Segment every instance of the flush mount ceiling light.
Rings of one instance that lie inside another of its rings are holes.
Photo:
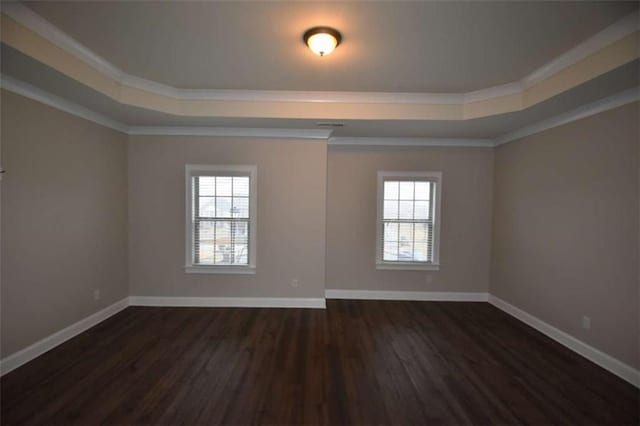
[[[306,31],[303,36],[303,39],[305,43],[316,55],[325,56],[331,53],[340,43],[342,38],[340,33],[335,29],[327,27],[315,27]]]

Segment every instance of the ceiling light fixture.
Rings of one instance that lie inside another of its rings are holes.
[[[305,43],[316,55],[325,56],[329,54],[340,44],[342,37],[338,31],[332,28],[326,27],[315,27],[306,31],[303,36],[303,39]]]

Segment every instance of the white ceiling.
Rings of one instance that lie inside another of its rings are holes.
[[[28,7],[72,37],[129,74],[182,88],[341,91],[412,92],[463,92],[481,89],[518,80],[639,7],[637,2],[438,2],[89,2],[57,2],[27,2]],[[312,55],[300,38],[306,29],[316,25],[330,25],[343,32],[344,42],[331,56],[323,58]]]

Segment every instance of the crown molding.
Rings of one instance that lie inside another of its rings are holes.
[[[6,75],[0,74],[0,88],[17,94],[73,115],[129,135],[155,135],[178,136],[205,136],[228,137],[285,138],[316,140],[327,140],[331,135],[333,129],[297,129],[275,128],[242,128],[208,127],[170,126],[129,126],[112,119],[104,115],[45,91],[22,81]]]
[[[500,98],[513,95],[523,94],[524,88],[521,82],[513,82],[488,88],[465,93],[463,96],[463,104],[470,104],[476,102],[480,102],[491,99]]]
[[[4,89],[39,102],[46,105],[101,125],[118,131],[124,133],[128,133],[128,126],[104,115],[45,91],[22,81],[6,75],[0,74],[0,88]]]
[[[321,140],[326,141],[331,135],[332,130],[322,129],[295,129],[273,128],[234,128],[212,127],[196,127],[164,126],[153,127],[143,126],[131,126],[128,131],[128,135],[154,135],[177,136],[205,136],[228,137],[250,137],[273,138],[293,138],[298,139]]]
[[[541,82],[640,29],[640,11],[636,11],[616,22],[518,81],[465,93],[421,93],[349,92],[267,90],[234,90],[182,89],[128,74],[94,52],[22,4],[15,2],[2,3],[2,12],[23,26],[44,38],[119,84],[134,89],[179,100],[239,101],[250,102],[294,102],[348,104],[410,104],[433,105],[465,105],[513,95],[522,95],[525,90]]]
[[[112,119],[107,116],[52,94],[22,81],[0,73],[0,89],[4,89],[84,119],[129,135],[186,136],[247,137],[264,138],[289,138],[315,140],[326,140],[330,146],[351,146],[436,147],[440,146],[457,147],[471,147],[484,148],[497,146],[521,139],[528,136],[634,102],[640,102],[640,87],[632,88],[561,114],[503,135],[495,139],[487,138],[426,138],[398,137],[331,137],[333,129],[244,128],[169,126],[129,126]]]
[[[575,64],[611,44],[639,30],[640,30],[640,10],[636,10],[569,50],[531,73],[520,81],[523,89],[528,88]]]
[[[409,146],[416,147],[438,147],[442,146],[453,147],[471,147],[482,148],[493,147],[495,143],[493,139],[452,138],[404,138],[382,137],[330,137],[328,144],[332,146],[384,146],[405,147]]]
[[[359,103],[388,104],[423,104],[462,105],[464,101],[464,94],[411,93],[397,92],[392,93],[376,92],[297,91],[281,90],[234,90],[212,89],[182,89],[131,75],[123,74],[120,81],[123,85],[148,92],[182,100],[202,100],[225,101],[258,102],[289,102],[355,104]]]
[[[498,137],[495,144],[497,146],[518,140],[531,135],[553,128],[560,126],[594,115],[634,102],[640,101],[640,87],[636,87],[618,93],[553,117],[525,127]]]
[[[2,2],[0,9],[2,13],[10,17],[25,27],[42,36],[54,44],[81,60],[88,64],[113,80],[120,81],[125,73],[119,69],[108,61],[95,53],[24,5],[18,2]]]

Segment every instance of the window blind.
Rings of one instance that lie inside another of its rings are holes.
[[[380,242],[383,262],[415,262],[426,263],[433,262],[434,242],[434,212],[435,182],[422,180],[400,180],[391,178],[383,181],[382,230]]]
[[[250,176],[192,176],[192,230],[193,257],[192,261],[194,265],[249,265],[250,223]]]

